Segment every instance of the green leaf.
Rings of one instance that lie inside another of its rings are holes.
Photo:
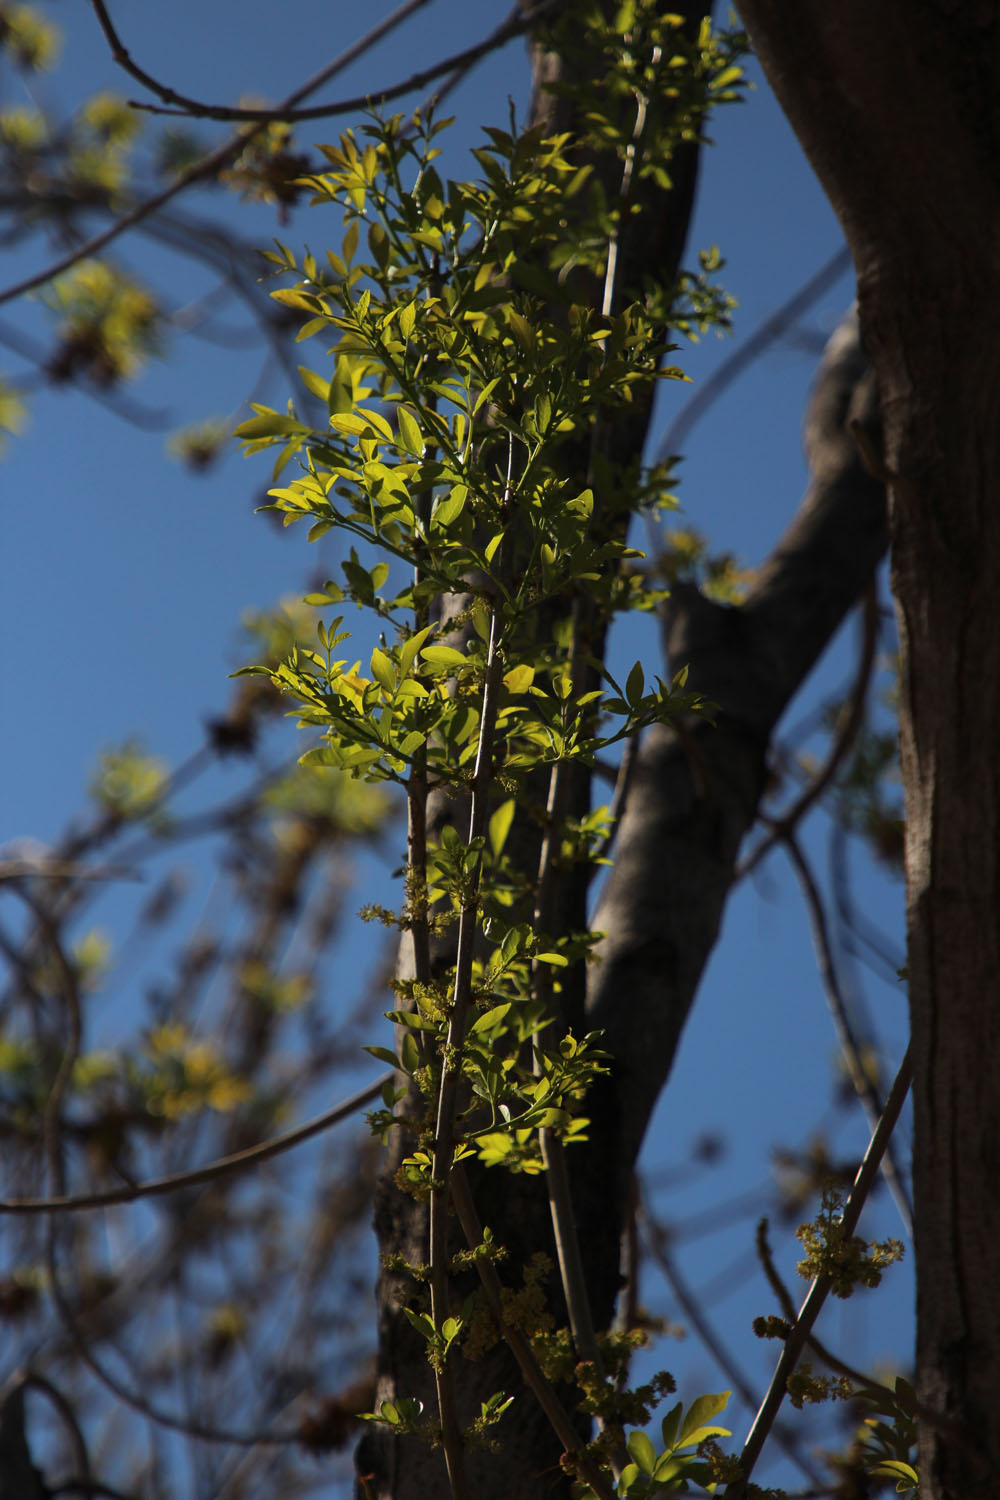
[[[359,435],[369,429],[369,424],[365,418],[352,411],[341,413],[333,413],[330,417],[330,424],[337,430],[349,435]]]
[[[328,401],[330,386],[329,380],[303,366],[299,365],[297,368],[303,383],[307,390],[325,403]]]
[[[408,451],[417,455],[421,455],[424,444],[418,423],[407,408],[401,405],[396,408],[398,432],[401,445]]]
[[[917,1488],[919,1481],[918,1472],[910,1465],[900,1460],[887,1459],[882,1461],[871,1471],[874,1475],[897,1479],[897,1492],[902,1493]]]
[[[423,648],[420,658],[434,669],[439,670],[452,667],[460,667],[468,665],[468,658],[461,652],[451,647],[440,645],[434,645]]]
[[[644,688],[644,673],[641,663],[637,661],[629,673],[625,688],[625,695],[630,707],[635,708],[642,699]]]
[[[371,655],[371,670],[372,676],[389,695],[394,694],[396,685],[395,676],[391,660],[380,649],[374,648]]]
[[[653,1445],[646,1433],[639,1431],[633,1431],[628,1435],[627,1442],[628,1451],[642,1473],[647,1476],[652,1476],[656,1463],[656,1453]]]
[[[468,491],[464,485],[456,485],[448,497],[438,502],[433,514],[433,523],[439,526],[447,526],[460,514],[464,507]]]
[[[706,1394],[696,1399],[685,1414],[678,1440],[678,1446],[686,1446],[702,1441],[705,1436],[716,1435],[730,1435],[722,1428],[706,1428],[705,1424],[726,1407],[731,1391],[716,1394]]]
[[[511,1002],[506,1002],[492,1008],[478,1017],[470,1029],[471,1033],[477,1034],[489,1031],[505,1017],[511,1008]]]
[[[441,1327],[441,1333],[445,1341],[446,1345],[450,1345],[461,1331],[462,1326],[462,1320],[450,1315],[443,1323]]]
[[[365,1046],[361,1049],[367,1052],[378,1060],[385,1062],[390,1066],[397,1069],[401,1067],[400,1061],[396,1054],[385,1048],[378,1046]]]
[[[422,1059],[418,1044],[411,1030],[407,1030],[403,1033],[400,1045],[401,1062],[403,1070],[411,1077],[421,1065]]]
[[[664,1447],[669,1453],[675,1446],[683,1410],[683,1402],[679,1402],[663,1417],[661,1425],[661,1433]]]
[[[293,434],[307,434],[311,430],[302,424],[297,418],[283,415],[265,408],[255,408],[259,414],[234,428],[234,436],[250,440],[268,436],[279,436]]]
[[[415,656],[435,627],[432,625],[415,632],[404,641],[400,649],[400,665],[401,677],[405,677],[409,672]]]
[[[402,1310],[413,1328],[428,1342],[434,1339],[436,1331],[433,1322],[428,1315],[415,1312],[411,1309],[404,1306]]]
[[[491,848],[495,857],[499,857],[503,849],[513,820],[515,808],[515,799],[511,798],[501,804],[492,815],[489,821],[489,840]]]
[[[522,664],[511,669],[504,674],[503,681],[509,691],[516,694],[525,692],[532,685],[534,677],[534,668],[526,664]]]

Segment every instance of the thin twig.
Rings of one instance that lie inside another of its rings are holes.
[[[158,81],[133,61],[110,17],[103,0],[91,0],[92,7],[109,46],[113,60],[138,82],[155,94],[165,103],[180,106],[183,113],[221,120],[251,121],[264,118],[287,119],[273,111],[262,111],[207,105],[183,95]],[[303,87],[304,94],[312,93],[361,56],[415,12],[427,4],[429,0],[404,0],[403,4],[313,76]],[[131,101],[136,108],[145,109],[150,107]]]
[[[870,1129],[874,1130],[881,1114],[881,1104],[861,1055],[861,1047],[848,1014],[833,955],[822,899],[811,870],[793,833],[785,830],[782,841],[794,868],[807,906],[820,975],[841,1050],[856,1094],[865,1112]],[[881,1163],[881,1171],[908,1235],[912,1238],[913,1229],[912,1209],[892,1147],[889,1141]]]
[[[505,20],[482,40],[410,75],[396,84],[325,105],[296,108],[288,101],[275,108],[234,107],[205,104],[192,100],[182,107],[158,106],[136,100],[128,101],[132,108],[156,115],[209,118],[214,120],[256,122],[258,128],[273,122],[294,123],[318,119],[327,119],[361,111],[376,103],[385,103],[420,89],[445,74],[472,64],[528,29],[552,5],[550,0],[527,15],[520,5],[514,7]],[[332,76],[331,69],[326,69],[299,92],[299,96],[313,91]]]
[[[663,1273],[684,1316],[708,1352],[751,1412],[759,1408],[760,1398],[730,1351],[719,1338],[703,1310],[699,1300],[688,1285],[669,1249],[668,1232],[643,1204],[643,1213],[648,1229],[645,1239],[648,1251]],[[822,1478],[802,1456],[792,1435],[775,1425],[775,1440],[813,1486],[820,1486]]]
[[[69,269],[80,261],[98,253],[129,229],[145,220],[194,183],[214,174],[263,132],[269,122],[259,118],[256,123],[236,132],[181,173],[164,189],[139,203],[105,229],[77,246],[61,258],[0,292],[0,305],[42,285]],[[357,55],[352,48],[291,93],[278,109],[277,116],[283,120],[297,103],[331,77]],[[440,71],[446,71],[463,59],[461,55],[447,59]],[[411,80],[409,86],[420,87],[421,82]],[[362,107],[369,101],[365,99],[353,107]],[[384,92],[377,97],[387,98],[391,95]]]
[[[41,856],[33,859],[10,859],[0,860],[0,883],[28,878],[94,881],[113,880],[141,881],[144,877],[135,868],[120,866],[88,866],[77,862]]]
[[[831,1287],[831,1277],[823,1275],[814,1279],[804,1300],[783,1348],[767,1392],[750,1430],[740,1457],[741,1475],[739,1480],[728,1485],[725,1492],[726,1500],[743,1500],[747,1484],[773,1425],[787,1390],[787,1383],[794,1370]],[[878,1171],[881,1159],[896,1123],[909,1089],[912,1076],[911,1050],[908,1046],[877,1126],[857,1173],[840,1221],[845,1237],[853,1233]]]
[[[607,858],[613,845],[625,808],[630,790],[640,742],[640,732],[637,731],[626,738],[614,786],[612,800],[609,806],[609,817],[607,830],[602,839],[595,848],[593,857],[594,863]]]
[[[158,1410],[136,1391],[123,1384],[98,1360],[80,1326],[62,1283],[58,1261],[58,1221],[52,1218],[46,1228],[46,1259],[50,1294],[63,1328],[81,1360],[96,1378],[118,1399],[162,1426],[210,1441],[254,1446],[260,1443],[284,1443],[294,1441],[297,1434],[239,1433],[209,1428]],[[69,1020],[69,1034],[57,1074],[46,1103],[43,1121],[43,1140],[47,1166],[57,1197],[64,1196],[65,1170],[61,1152],[60,1125],[61,1108],[79,1050],[82,1036],[82,1019],[77,978],[49,914],[19,886],[17,891],[32,908],[55,957],[63,983]]]
[[[35,1389],[46,1395],[53,1406],[58,1412],[70,1435],[71,1444],[80,1473],[81,1480],[89,1483],[92,1479],[91,1465],[86,1443],[83,1433],[72,1405],[59,1389],[46,1376],[34,1371],[28,1371],[20,1381],[22,1389]]]
[[[446,1043],[442,1059],[434,1143],[430,1213],[431,1314],[435,1329],[440,1331],[448,1316],[448,1253],[447,1240],[449,1187],[455,1148],[455,1115],[461,1078],[461,1055],[468,1012],[472,998],[472,964],[479,909],[480,860],[460,912],[452,999]],[[499,602],[495,602],[491,611],[476,760],[472,780],[468,843],[473,844],[485,832],[489,790],[492,778],[493,745],[502,663],[499,647]],[[453,1500],[463,1500],[468,1493],[462,1453],[462,1436],[457,1420],[449,1368],[445,1361],[435,1372],[444,1450]]]
[[[905,961],[905,953],[894,948],[889,939],[855,907],[849,881],[847,866],[847,833],[842,823],[838,821],[833,824],[830,843],[830,866],[836,914],[841,929],[839,936],[844,947],[862,961],[886,982],[897,986]]]
[[[385,1085],[393,1080],[395,1074],[387,1072],[346,1100],[302,1125],[269,1140],[217,1160],[202,1167],[131,1185],[80,1195],[62,1195],[39,1199],[0,1200],[0,1215],[24,1215],[95,1209],[162,1195],[203,1184],[223,1176],[237,1173],[297,1146],[335,1125],[378,1097]]]
[[[64,1331],[78,1357],[99,1383],[118,1400],[159,1426],[207,1442],[243,1447],[280,1446],[297,1442],[301,1436],[297,1427],[285,1432],[276,1432],[260,1429],[250,1433],[212,1427],[183,1418],[157,1408],[138,1391],[126,1385],[109,1371],[96,1355],[81,1328],[75,1311],[70,1303],[63,1285],[58,1263],[53,1224],[49,1226],[47,1260],[50,1293]]]
[[[542,1127],[539,1135],[560,1277],[577,1357],[593,1364],[600,1375],[603,1371],[596,1339],[576,1225],[563,1144],[556,1131]],[[570,768],[567,761],[557,761],[551,769],[545,819],[545,829],[539,859],[534,916],[535,938],[541,941],[551,929],[556,891],[556,855],[561,839]],[[547,1015],[552,1013],[552,976],[549,964],[532,960],[532,993]],[[535,1073],[541,1075],[540,1057],[535,1051]],[[574,627],[578,611],[574,607]],[[574,643],[578,633],[574,628]]]
[[[785,835],[794,831],[805,814],[825,792],[854,742],[864,720],[867,695],[874,663],[878,634],[878,614],[876,585],[872,579],[865,593],[863,608],[863,636],[857,674],[847,701],[847,714],[843,715],[831,748],[824,762],[803,792],[785,812],[769,819],[769,832],[740,865],[735,873],[735,881],[739,881],[752,872]]]
[[[573,1454],[578,1472],[601,1500],[614,1500],[614,1491],[591,1460],[580,1452],[582,1439],[558,1395],[542,1371],[525,1336],[518,1329],[507,1324],[504,1318],[502,1284],[492,1263],[485,1255],[475,1255],[475,1264],[497,1328],[517,1362],[527,1383],[567,1453]],[[451,1181],[453,1201],[469,1250],[475,1252],[483,1243],[483,1231],[478,1219],[463,1166],[459,1164],[452,1170]]]
[[[875,1398],[895,1404],[909,1415],[957,1437],[961,1433],[957,1424],[950,1423],[919,1401],[876,1380],[853,1367],[829,1350],[814,1333],[809,1333],[806,1344],[831,1370],[851,1381]],[[756,1243],[759,1260],[787,1320],[794,1325],[796,1319],[796,1312],[792,1298],[775,1264],[767,1236],[768,1222],[762,1218],[757,1230]]]
[[[850,252],[843,246],[785,302],[756,328],[700,387],[698,391],[677,413],[657,451],[656,462],[661,462],[680,451],[693,428],[725,390],[811,306],[830,287],[841,277],[851,264]]]

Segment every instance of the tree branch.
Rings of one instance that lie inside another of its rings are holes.
[[[87,1194],[54,1196],[41,1199],[22,1199],[0,1200],[0,1215],[44,1214],[95,1209],[162,1195],[197,1186],[224,1176],[238,1173],[291,1149],[347,1118],[378,1097],[386,1083],[392,1081],[395,1075],[389,1071],[347,1099],[302,1125],[270,1140],[194,1169],[139,1183]]]
[[[164,103],[179,106],[180,110],[171,111],[221,120],[259,121],[267,118],[283,120],[289,118],[274,111],[245,109],[207,105],[183,95],[160,82],[134,62],[112,21],[103,0],[91,0],[91,5],[107,41],[114,61],[138,82],[158,96]],[[430,0],[404,0],[403,4],[310,78],[303,87],[306,93],[313,92],[369,50],[411,15],[427,4]],[[133,108],[148,110],[152,107],[130,100]]]
[[[299,109],[289,103],[271,109],[207,104],[179,95],[142,73],[140,80],[163,98],[171,98],[180,108],[162,107],[133,100],[128,101],[132,107],[147,113],[162,115],[209,118],[214,120],[255,122],[260,126],[274,122],[291,123],[335,117],[362,111],[376,102],[384,103],[421,89],[444,74],[471,65],[523,32],[552,7],[552,0],[544,0],[527,13],[517,4],[505,20],[482,40],[410,75],[394,85],[331,103]],[[303,85],[300,94],[312,92],[345,65],[341,58]],[[373,34],[350,50],[350,62],[370,45]],[[412,1],[400,9],[408,14],[427,0]],[[135,76],[139,76],[132,65],[126,68]],[[114,59],[126,66],[122,57],[116,54]],[[96,9],[101,0],[90,0]],[[397,12],[393,15],[400,20],[406,17]],[[389,28],[387,21],[379,35]]]
[[[725,1494],[728,1500],[742,1500],[749,1479],[785,1396],[788,1378],[792,1375],[831,1287],[829,1276],[818,1276],[812,1283],[785,1343],[767,1393],[752,1426],[741,1455],[741,1479],[727,1487]],[[853,1234],[909,1089],[912,1073],[911,1055],[908,1047],[887,1100],[885,1108],[857,1173],[840,1221],[845,1237]]]
[[[808,911],[821,979],[841,1050],[857,1097],[865,1112],[870,1128],[874,1131],[881,1113],[881,1104],[863,1063],[860,1044],[855,1036],[836,969],[822,899],[811,870],[793,833],[786,830],[782,836],[784,845],[799,881]],[[912,1239],[913,1231],[912,1209],[890,1142],[881,1164],[881,1171],[907,1233]]]
[[[689,665],[688,687],[719,705],[715,723],[694,719],[674,729],[658,726],[647,733],[639,752],[618,836],[618,857],[591,925],[605,934],[588,977],[588,1025],[603,1028],[604,1042],[615,1058],[614,1083],[594,1093],[606,1113],[591,1150],[602,1158],[587,1169],[625,1188],[650,1114],[670,1068],[705,963],[715,942],[740,843],[754,821],[766,774],[765,749],[782,711],[867,583],[886,546],[884,487],[867,473],[847,424],[856,417],[877,429],[877,398],[859,341],[856,318],[849,316],[830,340],[807,412],[806,443],[812,478],[800,511],[761,570],[745,603],[737,609],[711,603],[690,586],[676,588],[664,626],[671,666]]]
[[[739,866],[735,879],[741,880],[751,873],[773,848],[788,835],[792,834],[805,814],[823,794],[832,781],[845,756],[852,746],[863,721],[868,688],[874,663],[878,629],[878,615],[875,584],[873,579],[865,592],[863,611],[863,642],[856,680],[848,699],[847,710],[838,729],[826,759],[807,787],[785,812],[770,819],[770,831]]]

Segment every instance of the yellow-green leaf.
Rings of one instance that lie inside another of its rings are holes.
[[[400,406],[397,409],[397,419],[399,440],[404,448],[408,451],[418,455],[423,451],[423,440],[418,423],[406,407]]]
[[[515,809],[515,800],[511,798],[502,803],[492,815],[489,821],[489,837],[490,845],[495,856],[499,857],[505,844],[513,818]]]
[[[373,677],[387,693],[392,694],[395,688],[395,676],[391,662],[387,655],[376,647],[371,653],[371,671]]]

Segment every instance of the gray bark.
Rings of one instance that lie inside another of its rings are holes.
[[[1000,1100],[994,1064],[1000,1050],[1000,747],[1000,512],[998,508],[1000,359],[992,320],[1000,292],[1000,114],[1000,10],[995,3],[868,3],[864,0],[745,0],[741,7],[767,75],[845,228],[857,268],[862,331],[880,387],[889,488],[892,572],[901,636],[901,757],[906,800],[908,963],[914,1066],[918,1394],[944,1421],[920,1426],[921,1493],[928,1500],[987,1500],[1000,1478],[1000,1199]]]

